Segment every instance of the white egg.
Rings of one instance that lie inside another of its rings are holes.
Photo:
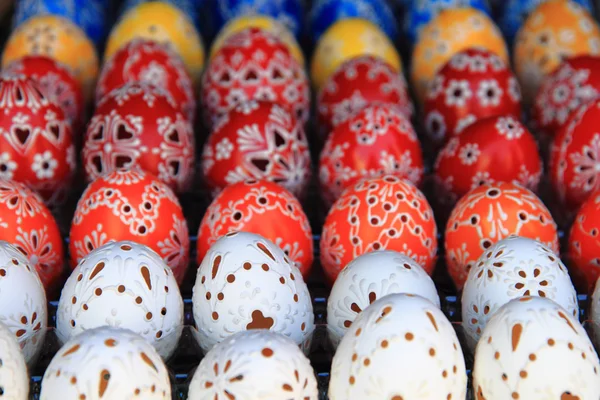
[[[317,382],[309,360],[292,340],[280,334],[265,330],[255,330],[251,331],[240,331],[214,346],[202,360],[192,379],[189,389],[188,400],[211,399],[238,399],[251,400],[274,399],[318,399]]]
[[[57,312],[57,335],[63,343],[85,330],[106,325],[129,329],[139,334],[151,343],[162,357],[167,358],[172,354],[176,347],[183,328],[183,302],[178,286],[171,270],[159,255],[147,247],[133,242],[123,241],[109,243],[95,250],[81,260],[68,279],[62,291]]]
[[[579,311],[575,289],[572,283],[567,269],[558,257],[546,246],[532,239],[515,236],[511,236],[498,242],[487,250],[477,261],[469,273],[462,295],[462,319],[468,347],[473,351],[488,321],[499,308],[511,300],[523,296],[535,296],[546,297],[553,300],[566,309],[570,315],[577,317]]]
[[[473,387],[478,399],[556,399],[567,400],[600,399],[600,367],[597,355],[583,327],[568,311],[549,299],[538,297],[523,297],[513,300],[501,307],[489,321],[476,348],[473,376]]]
[[[429,300],[440,308],[440,299],[433,281],[423,268],[411,258],[398,252],[384,250],[364,254],[351,261],[339,274],[333,286],[327,305],[327,319],[329,336],[333,346],[337,347],[341,339],[359,313],[376,300],[389,294],[396,293],[409,293],[421,296]]]
[[[596,348],[600,348],[600,283],[600,277],[596,282],[594,291],[590,299],[590,303],[589,314],[590,325],[592,329],[592,338],[596,347]]]
[[[152,345],[140,336],[128,330],[105,326],[100,328],[90,329],[76,336],[64,345],[53,358],[43,377],[40,400],[67,400],[142,399],[146,400],[157,399],[171,400],[171,389],[168,372],[161,358]]]
[[[465,399],[467,386],[467,378],[463,354],[455,330],[439,308],[428,300],[411,294],[391,294],[376,301],[365,309],[356,319],[341,341],[333,359],[329,389],[329,400],[430,399]]]
[[[193,313],[196,327],[193,332],[200,346],[205,353],[216,344],[236,332],[253,329],[267,329],[283,334],[305,349],[308,347],[314,327],[314,316],[310,295],[299,270],[293,265],[280,248],[260,235],[244,232],[234,232],[223,236],[210,248],[198,269],[193,294]]]
[[[14,334],[4,324],[0,323],[0,398],[3,400],[24,400],[28,399],[29,391],[29,380],[26,363],[23,354]]]
[[[47,328],[47,304],[44,288],[34,267],[29,262],[25,256],[14,247],[5,241],[0,241],[0,322],[4,323],[15,335],[24,355],[25,359],[30,367],[34,364],[44,341]]]

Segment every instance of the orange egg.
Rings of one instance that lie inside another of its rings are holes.
[[[445,235],[445,244],[446,260],[448,271],[458,289],[462,288],[466,280],[469,270],[484,251],[500,240],[514,234],[540,241],[558,254],[559,249],[557,227],[549,211],[540,199],[531,191],[513,183],[503,182],[481,185],[472,190],[459,200],[447,223]]]
[[[332,207],[326,219],[320,243],[321,263],[330,282],[334,282],[341,270],[353,259],[363,254],[379,250],[393,250],[403,253],[412,258],[431,274],[435,265],[437,249],[437,229],[432,209],[424,195],[410,182],[391,175],[378,178],[364,179],[345,191]]]
[[[585,201],[579,210],[571,229],[569,238],[568,249],[569,265],[571,274],[576,282],[581,283],[583,287],[591,292],[593,290],[597,280],[600,276],[600,193],[597,192]]]

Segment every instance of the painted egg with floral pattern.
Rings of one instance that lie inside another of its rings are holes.
[[[491,18],[481,11],[470,7],[464,8],[452,8],[443,10],[424,27],[416,43],[412,54],[411,83],[415,91],[417,100],[422,104],[426,97],[428,89],[438,71],[456,54],[470,48],[480,48],[498,56],[507,66],[509,62],[509,56],[503,37]]]
[[[364,177],[374,178],[379,176],[392,175],[407,179],[416,185],[420,185],[423,175],[423,159],[420,143],[409,119],[392,105],[375,105],[364,108],[346,121],[337,125],[328,137],[320,156],[319,169],[319,179],[323,197],[329,205],[336,201],[346,188],[352,186]]]
[[[275,183],[264,180],[247,180],[227,186],[213,201],[205,213],[198,232],[197,249],[197,262],[201,263],[209,248],[221,237],[232,231],[243,231],[259,234],[279,246],[304,276],[308,276],[313,262],[313,244],[311,227],[299,201],[288,191]]]
[[[587,317],[590,322],[592,332],[590,336],[596,348],[600,345],[600,286],[596,280],[595,287],[592,294],[589,308],[588,317]]]
[[[165,44],[141,38],[132,40],[121,48],[103,65],[96,88],[96,102],[100,102],[102,98],[113,90],[136,81],[149,83],[162,89],[169,93],[175,102],[178,109],[189,120],[193,122],[195,117],[196,105],[193,89],[193,83],[180,57]]]
[[[106,325],[130,330],[139,334],[155,347],[156,351],[165,359],[169,358],[175,349],[183,329],[183,301],[176,281],[171,270],[160,256],[148,247],[129,241],[110,242],[94,250],[81,260],[64,285],[58,305],[56,325],[56,335],[63,344],[86,330]]]
[[[333,358],[328,396],[332,400],[361,399],[375,398],[382,399],[415,399],[419,398],[438,399],[465,399],[467,389],[467,378],[465,362],[460,344],[453,326],[441,310],[428,300],[418,296],[407,294],[391,294],[381,298],[366,308],[356,319],[342,340]]]
[[[0,371],[0,388],[2,388],[2,394],[3,398],[13,400],[25,400],[29,399],[29,378],[27,368],[23,354],[14,334],[10,331],[6,325],[0,322],[0,363],[3,367]]]
[[[437,249],[437,229],[432,209],[422,192],[409,181],[390,175],[378,178],[363,179],[353,186],[347,188],[333,205],[326,218],[320,242],[320,259],[327,277],[332,284],[350,261],[363,254],[379,250],[393,250],[403,253],[412,258],[425,269],[426,273],[431,274],[435,265]]]
[[[249,28],[257,28],[271,33],[286,45],[290,53],[300,65],[304,66],[305,60],[302,50],[298,42],[292,32],[283,24],[272,17],[265,15],[256,15],[242,15],[231,20],[221,29],[211,45],[210,52],[210,60],[214,56],[227,40],[231,36]]]
[[[439,308],[440,300],[434,282],[424,269],[411,258],[401,253],[383,250],[364,254],[351,261],[339,274],[334,284],[327,302],[327,326],[330,339],[335,348],[356,318],[360,313],[376,300],[393,293],[408,293],[420,296],[430,301]]]
[[[215,53],[203,76],[201,97],[207,121],[214,122],[238,104],[254,100],[277,103],[290,109],[298,120],[306,123],[310,110],[310,99],[309,82],[302,65],[296,61],[285,44],[271,32],[258,28],[248,28],[230,36]]]
[[[552,137],[566,124],[570,115],[581,106],[597,98],[600,94],[600,57],[596,56],[582,55],[566,59],[554,72],[544,78],[538,91],[533,108],[533,120],[536,130]]]
[[[513,55],[515,70],[520,82],[526,104],[532,104],[544,77],[553,72],[562,62],[566,58],[578,55],[600,55],[600,29],[593,17],[585,8],[573,1],[555,0],[549,0],[540,4],[531,13],[519,31],[514,44]]]
[[[425,132],[430,140],[435,144],[445,143],[451,138],[461,133],[466,127],[480,119],[487,117],[501,115],[512,116],[520,120],[521,114],[521,96],[518,82],[507,64],[498,56],[486,50],[472,48],[458,53],[451,58],[434,77],[429,87],[424,104]]]
[[[161,357],[145,339],[129,330],[113,327],[102,327],[87,330],[69,341],[56,353],[45,372],[42,382],[40,400],[71,399],[110,399],[141,398],[145,400],[171,400],[171,388],[168,371]]]
[[[311,61],[311,77],[313,85],[316,90],[321,89],[335,71],[345,62],[358,56],[371,56],[380,58],[387,63],[398,73],[402,73],[402,62],[399,54],[395,48],[393,43],[378,26],[365,19],[357,18],[349,18],[339,20],[328,28],[318,41]]]
[[[182,282],[188,265],[189,255],[189,235],[186,221],[178,200],[173,191],[156,177],[135,167],[129,170],[117,170],[101,176],[88,185],[78,203],[71,226],[69,246],[71,262],[73,268],[93,250],[111,241],[130,240],[149,247],[162,257],[172,270],[178,283]]]
[[[21,74],[33,79],[44,92],[49,97],[62,108],[74,131],[77,131],[83,122],[84,110],[84,101],[81,86],[68,66],[62,64],[47,56],[39,55],[29,55],[12,62],[2,70],[2,74]]]
[[[0,239],[9,242],[23,254],[36,269],[47,293],[52,293],[56,290],[64,268],[64,255],[62,238],[57,224],[53,216],[39,195],[24,185],[15,181],[0,179]]]
[[[406,82],[402,74],[398,73],[391,65],[379,58],[367,55],[355,57],[341,64],[327,81],[318,95],[317,102],[318,118],[323,137],[327,135],[335,126],[346,121],[356,113],[368,105],[376,103],[385,104],[392,104],[399,108],[407,118],[411,118],[413,113],[413,106],[409,96]]]
[[[166,44],[181,57],[190,75],[195,83],[199,82],[204,62],[204,49],[201,38],[191,19],[174,5],[160,1],[151,1],[142,3],[130,9],[124,14],[113,28],[107,42],[103,60],[109,60],[120,48],[136,38],[143,38]]]
[[[187,117],[180,113],[176,107],[176,103],[168,92],[145,82],[133,81],[109,92],[97,105],[94,114],[88,124],[82,155],[82,160],[88,181],[119,169],[126,169],[136,165],[156,176],[179,193],[189,188],[193,179],[195,156],[195,142],[193,128]]]
[[[570,271],[575,282],[580,284],[582,291],[589,293],[593,290],[594,286],[600,276],[600,192],[595,192],[583,203],[574,219],[570,232],[568,246],[568,256]]]
[[[285,335],[305,350],[309,349],[314,326],[314,317],[310,294],[300,272],[280,248],[272,242],[259,235],[247,232],[230,232],[212,244],[198,268],[192,299],[195,324],[192,331],[204,354],[214,346],[237,332],[258,329],[264,329]]]
[[[437,16],[441,10],[455,8],[468,7],[479,10],[487,15],[491,15],[491,9],[488,0],[418,0],[412,6],[407,9],[407,13],[404,16],[404,23],[403,30],[404,36],[412,45],[417,41],[424,26]]]
[[[452,138],[439,153],[434,166],[434,179],[437,193],[436,198],[439,203],[452,206],[469,191],[483,184],[499,182],[511,182],[525,187],[536,192],[542,175],[542,163],[535,138],[519,120],[509,116],[483,118],[465,128],[460,134]]]
[[[46,333],[48,320],[46,296],[44,288],[34,267],[21,252],[6,241],[0,240],[0,303],[2,307],[0,311],[0,321],[15,335],[29,368],[34,365],[43,346]]]
[[[17,27],[11,34],[4,48],[2,56],[2,64],[3,68],[7,66],[14,61],[29,55],[45,55],[69,67],[81,85],[85,99],[91,99],[98,72],[98,59],[95,47],[82,30],[67,19],[53,15],[39,15],[29,19]]]
[[[499,308],[513,299],[525,296],[540,296],[552,300],[564,308],[573,318],[578,318],[579,310],[576,291],[572,283],[567,269],[558,256],[548,247],[535,240],[517,236],[510,236],[498,242],[481,255],[470,271],[462,293],[462,319],[468,347],[473,351],[485,327],[490,319]]]
[[[259,400],[267,397],[271,399],[280,398],[288,398],[310,400],[317,400],[319,395],[314,371],[309,360],[292,340],[280,334],[265,330],[239,331],[216,346],[206,354],[195,373],[190,384],[188,400],[197,400],[219,398],[242,398],[246,400]]]
[[[274,103],[250,101],[238,104],[235,108],[224,114],[213,127],[213,131],[204,145],[202,156],[202,168],[206,185],[215,193],[234,183],[249,179],[265,179],[279,184],[300,197],[304,195],[311,176],[311,163],[307,139],[304,132],[303,124],[295,118],[293,114],[283,107]]]
[[[568,311],[550,299],[539,297],[520,297],[509,302],[499,309],[488,323],[475,352],[473,375],[473,389],[479,399],[534,399],[543,396],[547,398],[567,400],[580,399],[594,399],[600,397],[600,365],[598,357],[584,328]]]
[[[556,194],[560,202],[565,205],[568,211],[576,211],[585,200],[596,190],[600,188],[600,133],[597,128],[597,122],[600,117],[600,99],[588,103],[575,111],[568,122],[554,137],[551,147],[550,168],[550,178]]]
[[[53,205],[63,202],[69,189],[76,165],[75,150],[72,138],[71,127],[60,106],[53,102],[33,80],[21,75],[3,75],[0,79],[0,155],[0,178],[22,182],[42,195],[46,202]]]
[[[361,18],[369,21],[380,28],[393,42],[398,38],[398,26],[392,9],[386,0],[317,0],[312,3],[309,19],[309,32],[314,43],[316,43],[327,29],[332,25],[339,20],[351,18]]]
[[[460,199],[454,208],[447,222],[445,234],[445,240],[446,262],[449,273],[457,288],[462,289],[470,270],[481,255],[497,242],[511,235],[516,235],[537,240],[557,254],[559,250],[557,227],[549,211],[541,200],[531,191],[519,185],[508,182],[496,182],[481,185],[469,192]]]

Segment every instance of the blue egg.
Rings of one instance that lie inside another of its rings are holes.
[[[413,0],[411,7],[405,15],[403,27],[404,34],[408,42],[414,44],[416,41],[420,32],[427,23],[434,19],[441,10],[446,9],[460,7],[471,7],[482,11],[489,15],[490,13],[490,7],[487,0]]]
[[[213,38],[224,25],[231,20],[238,17],[252,15],[264,15],[269,16],[277,20],[289,29],[298,38],[302,31],[304,8],[303,0],[204,0],[205,4],[205,10],[202,14],[206,17],[203,21],[203,32],[205,32],[208,38]]]
[[[316,0],[312,8],[310,16],[310,34],[315,43],[325,31],[338,20],[348,18],[363,18],[368,20],[379,26],[390,38],[392,41],[396,41],[398,34],[398,26],[392,10],[385,0]]]
[[[171,4],[179,9],[185,13],[190,19],[199,30],[201,25],[200,20],[200,9],[202,0],[162,0],[163,2]],[[120,9],[120,13],[121,15],[128,10],[142,3],[153,1],[154,0],[125,0],[122,5]]]
[[[507,43],[512,44],[517,33],[523,23],[526,19],[530,12],[534,10],[539,5],[547,0],[506,0],[505,4],[502,7],[501,13],[498,20],[499,26],[507,41]],[[585,8],[592,13],[593,8],[592,0],[572,0]]]
[[[50,14],[64,17],[70,20],[80,27],[97,46],[101,46],[106,37],[108,29],[108,12],[111,0],[17,0],[13,23],[15,27],[30,18],[39,15]]]

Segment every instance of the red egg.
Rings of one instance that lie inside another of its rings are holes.
[[[340,66],[327,81],[318,95],[317,106],[319,124],[324,135],[328,134],[337,125],[345,121],[366,106],[374,103],[395,104],[407,118],[411,118],[413,111],[413,107],[408,94],[407,85],[404,77],[382,59],[371,56],[361,56],[348,60]]]
[[[90,181],[104,174],[123,168],[129,168],[136,165],[156,176],[162,181],[178,192],[188,189],[192,181],[194,172],[195,150],[194,135],[192,125],[180,111],[176,108],[172,99],[167,92],[159,88],[143,82],[132,82],[110,92],[97,106],[94,115],[89,122],[82,154],[82,158],[87,178]]]
[[[448,140],[462,131],[465,127],[482,118],[501,115],[509,115],[519,119],[521,115],[521,95],[518,82],[511,70],[500,57],[486,50],[480,49],[468,49],[455,55],[438,71],[429,87],[424,104],[425,131],[428,137],[436,144],[444,143]]]
[[[598,122],[600,118],[600,100],[595,100],[580,108],[574,112],[570,119],[556,135],[553,140],[551,148],[550,167],[550,177],[556,194],[561,203],[566,206],[566,211],[576,211],[592,192],[600,187],[600,132],[598,128]]]
[[[269,31],[257,28],[248,28],[230,36],[214,54],[203,76],[201,95],[207,121],[214,121],[237,104],[253,100],[272,102],[288,107],[299,121],[306,122],[310,111],[310,101],[309,82],[302,65],[292,56],[286,44]]]
[[[231,185],[224,189],[213,201],[207,210],[198,231],[197,252],[197,263],[201,262],[211,245],[224,235],[234,231],[244,231],[258,234],[278,245],[302,273],[306,277],[310,271],[313,260],[313,249],[312,234],[309,222],[300,203],[289,191],[274,183],[263,180],[249,180]]]
[[[202,157],[202,167],[206,183],[213,192],[217,193],[228,185],[249,179],[265,179],[279,184],[298,196],[303,196],[311,175],[309,149],[303,126],[288,110],[276,104],[263,102],[252,101],[240,104],[223,115],[214,125],[213,131],[204,146]]]
[[[63,243],[59,229],[53,216],[44,204],[41,197],[21,183],[0,179],[0,239],[13,244],[34,265],[47,292],[50,293],[56,289],[62,274],[64,263]]]
[[[117,170],[101,176],[88,185],[78,203],[71,226],[69,247],[72,269],[84,257],[95,249],[111,241],[130,240],[148,246],[163,258],[171,268],[178,282],[182,282],[188,265],[189,239],[187,224],[177,198],[172,190],[154,176],[137,168],[129,170]]]
[[[570,231],[568,247],[569,266],[570,272],[576,282],[581,283],[583,287],[591,293],[600,275],[600,192],[594,192],[582,205],[578,212]]]
[[[30,55],[19,59],[9,64],[2,72],[5,74],[21,74],[33,79],[49,98],[62,107],[64,113],[74,129],[77,130],[81,127],[84,111],[84,102],[83,95],[80,83],[75,77],[69,67],[58,62],[51,58],[41,55]]]
[[[409,181],[390,175],[378,178],[364,179],[346,190],[329,211],[324,225],[320,243],[320,259],[326,275],[330,282],[334,282],[341,270],[353,259],[363,254],[379,250],[395,250],[413,258],[431,275],[434,268],[437,249],[437,229],[432,210],[425,196]]]
[[[537,191],[542,172],[542,164],[535,139],[525,126],[516,119],[510,116],[500,116],[482,119],[465,128],[460,135],[451,138],[438,155],[434,168],[435,172],[434,178],[436,186],[436,198],[441,204],[453,205],[466,193],[484,184],[500,182],[511,182],[525,187],[533,191]]]
[[[194,88],[192,80],[179,56],[164,44],[141,38],[137,38],[129,42],[118,50],[103,66],[96,87],[96,101],[98,102],[107,94],[113,90],[135,81],[144,82],[157,86],[170,93],[177,106],[178,110],[191,121],[195,121],[196,101],[194,95]]]
[[[423,161],[421,147],[415,132],[409,120],[399,109],[392,105],[373,105],[363,109],[352,117],[336,126],[328,137],[320,156],[319,177],[322,193],[327,202],[331,204],[340,196],[344,189],[356,183],[361,179],[367,177],[372,178],[387,175],[393,175],[409,180],[416,185],[420,185],[423,175]]]
[[[0,80],[0,158],[0,178],[22,182],[39,193],[50,204],[56,204],[63,201],[70,185],[76,162],[71,127],[60,106],[53,102],[32,79],[15,75],[5,75]]]
[[[549,211],[540,199],[531,191],[521,186],[508,182],[497,182],[493,184],[484,184],[470,191],[458,201],[446,225],[445,238],[445,249],[448,272],[459,290],[463,287],[470,269],[481,255],[496,242],[511,235],[516,235],[540,241],[558,254],[559,249],[557,227]]]
[[[581,106],[597,98],[600,92],[600,57],[588,55],[582,55],[566,59],[552,74],[544,78],[536,96],[532,114],[532,119],[537,130],[553,137],[567,121],[572,112]]]

